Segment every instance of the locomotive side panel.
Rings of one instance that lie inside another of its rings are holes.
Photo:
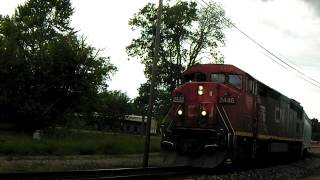
[[[268,128],[268,135],[279,136],[280,128],[279,124],[280,122],[278,118],[276,118],[276,110],[278,110],[278,103],[279,105],[278,97],[274,94],[272,92],[268,91],[267,98],[266,102],[268,102],[264,105],[266,105],[267,116],[266,117],[266,124]]]
[[[280,106],[280,119],[281,127],[282,131],[281,136],[285,137],[289,137],[289,133],[290,131],[288,127],[289,127],[289,125],[290,121],[288,115],[289,117],[289,99],[283,96],[281,97]]]
[[[239,104],[242,104],[238,106],[239,110],[239,111],[235,119],[234,126],[234,127],[236,131],[247,132],[251,132],[252,130],[252,113],[250,113],[250,107],[252,107],[252,97],[249,97],[245,95],[244,95],[239,98]],[[251,102],[250,100],[251,98]]]
[[[271,136],[275,136],[281,139],[288,140],[289,138],[293,140],[302,140],[302,118],[301,113],[303,110],[301,106],[296,102],[288,98],[274,90],[259,82],[258,84],[257,107],[260,107],[257,109],[258,113],[258,121],[259,125],[258,128],[259,134]]]

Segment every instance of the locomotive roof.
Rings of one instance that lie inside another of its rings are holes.
[[[226,64],[198,64],[190,67],[185,71],[184,70],[183,75],[185,74],[196,73],[200,73],[198,72],[205,73],[215,73],[213,72],[222,73],[233,73],[241,75],[245,75],[246,73],[242,70],[232,65]]]

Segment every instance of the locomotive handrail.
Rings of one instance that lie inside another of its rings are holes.
[[[166,125],[166,130],[169,131],[169,130],[172,126],[173,122],[173,119],[170,119],[170,123],[169,121],[167,127]],[[163,121],[167,121],[165,120],[168,119],[170,111],[171,112],[173,108],[173,105],[169,110],[169,111],[164,118]]]
[[[219,108],[216,104],[216,107],[221,118],[228,132],[230,131],[228,126],[225,121],[223,115],[222,117],[222,113],[221,113]]]
[[[235,132],[230,121],[228,116],[223,106],[221,106],[223,111],[224,111],[224,113],[228,121],[227,121],[232,130],[233,136],[235,133]]]
[[[235,132],[231,124],[227,114],[224,108],[223,107],[222,105],[221,108],[223,111],[224,116],[222,114],[220,109],[218,105],[216,105],[216,109],[217,109],[220,116],[228,132],[228,137],[227,142],[228,140],[228,145],[230,145],[230,135],[232,135],[232,145],[234,144],[235,138]],[[224,118],[225,115],[226,118]]]

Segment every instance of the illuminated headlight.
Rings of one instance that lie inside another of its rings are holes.
[[[198,95],[200,95],[200,96],[204,94],[204,87],[201,85],[199,85],[198,88]]]
[[[179,109],[177,112],[177,113],[180,117],[183,113],[182,109]]]
[[[204,110],[202,110],[201,113],[202,116],[206,116],[207,114],[208,113]]]

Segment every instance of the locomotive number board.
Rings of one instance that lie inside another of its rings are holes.
[[[173,102],[179,103],[183,103],[184,101],[184,97],[182,96],[177,96],[173,98]]]
[[[219,98],[219,103],[222,104],[235,104],[236,102],[236,101],[235,97],[225,96]]]

